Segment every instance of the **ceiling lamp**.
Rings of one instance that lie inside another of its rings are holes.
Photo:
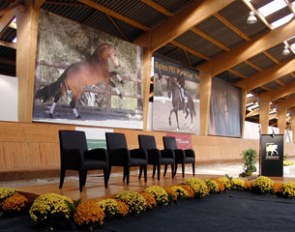
[[[284,55],[289,55],[290,53],[290,51],[287,45],[285,45],[283,50],[282,53]]]
[[[249,14],[248,18],[247,19],[247,24],[255,24],[257,21],[257,19],[255,15],[254,11],[250,11]]]

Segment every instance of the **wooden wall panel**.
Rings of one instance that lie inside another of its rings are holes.
[[[3,175],[8,172],[25,172],[42,171],[59,170],[60,165],[59,154],[58,130],[63,129],[75,129],[75,126],[69,125],[38,123],[14,123],[0,122],[0,174]],[[210,136],[192,136],[192,144],[197,156],[196,161],[198,165],[207,162],[217,162],[236,161],[242,159],[241,152],[248,148],[255,148],[258,152],[258,140],[222,137]],[[154,135],[159,149],[163,149],[162,136],[167,134],[164,132],[152,132],[137,130],[115,129],[113,131],[125,133],[128,145],[130,149],[137,148],[138,144],[137,138],[138,134],[147,134]],[[295,143],[285,143],[285,152],[290,156],[295,156]]]

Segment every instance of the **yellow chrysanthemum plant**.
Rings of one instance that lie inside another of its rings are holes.
[[[245,181],[239,178],[233,178],[231,182],[231,189],[234,190],[243,191],[245,186]]]
[[[209,190],[204,180],[202,180],[198,178],[194,177],[195,178],[190,178],[185,180],[183,184],[188,185],[192,188],[195,193],[195,197],[199,198],[203,198],[209,195]]]
[[[225,177],[221,177],[217,179],[219,181],[224,184],[225,188],[225,191],[227,189],[231,189],[231,178],[227,177],[229,176],[223,176]]]
[[[272,192],[274,183],[273,182],[271,179],[265,176],[260,176],[253,182],[252,186],[252,190],[258,193],[268,193]]]
[[[295,181],[289,181],[291,182],[284,183],[282,187],[282,195],[285,197],[290,198],[294,198],[295,196]]]
[[[91,231],[92,231],[100,225],[103,224],[103,219],[104,221],[105,215],[104,210],[94,201],[87,201],[80,203],[77,207],[74,214],[74,220],[79,227],[86,228]]]
[[[167,205],[169,201],[168,194],[164,188],[160,186],[156,185],[147,187],[145,191],[153,195],[158,205]]]
[[[176,193],[177,197],[178,200],[185,199],[189,198],[188,197],[188,194],[185,189],[181,186],[180,185],[176,185],[171,187],[174,192]]]
[[[104,199],[97,202],[97,203],[103,210],[105,214],[106,218],[111,218],[115,216],[125,216],[128,214],[129,208],[127,204],[117,199],[114,199],[110,198],[108,199]]]
[[[42,228],[42,227],[52,229],[59,228],[60,226],[64,226],[70,223],[74,212],[75,208],[73,201],[69,198],[55,193],[47,193],[41,195],[37,198],[36,198],[31,207],[29,211],[30,216],[35,225]]]
[[[145,198],[139,193],[134,191],[122,191],[122,192],[116,195],[115,197],[121,201],[122,201],[128,205],[129,209],[129,213],[134,214],[139,214],[147,209],[145,208],[147,207]]]
[[[208,188],[210,193],[219,193],[219,186],[217,182],[218,181],[216,181],[212,179],[206,179],[204,180]]]

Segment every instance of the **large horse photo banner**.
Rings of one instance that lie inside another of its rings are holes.
[[[230,85],[226,82],[218,78],[214,78],[212,82],[210,109],[209,134],[214,135],[228,136],[237,137],[241,137],[241,94],[241,89]]]
[[[39,25],[36,68],[35,83],[35,95],[34,102],[33,121],[37,121],[57,123],[64,123],[82,125],[90,125],[108,127],[132,128],[143,129],[142,108],[143,88],[142,81],[143,73],[141,67],[143,66],[142,49],[137,46],[92,28],[77,23],[42,10],[40,14]]]
[[[153,130],[163,131],[184,132],[184,133],[199,134],[200,123],[199,104],[199,77],[197,71],[189,69],[168,61],[154,57],[154,88],[153,111]]]

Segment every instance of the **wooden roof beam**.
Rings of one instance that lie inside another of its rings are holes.
[[[184,50],[196,56],[205,60],[209,60],[210,58],[204,55],[203,54],[196,51],[191,48],[176,41],[171,41],[170,43],[175,46]]]
[[[240,81],[236,83],[236,86],[240,87],[246,90],[247,91],[249,91],[256,88],[275,80],[279,79],[283,76],[295,71],[295,59],[292,59],[281,64],[277,64],[261,72],[257,73],[254,74],[246,79]]]
[[[0,33],[11,23],[15,16],[15,12],[14,9],[9,9],[11,10],[6,11],[2,17],[0,19]]]
[[[17,46],[16,43],[13,43],[0,40],[0,45],[2,46],[11,48],[16,49]]]
[[[34,8],[37,10],[39,10],[46,1],[47,0],[34,0]]]
[[[291,83],[286,86],[279,87],[275,89],[270,91],[270,101],[274,101],[280,98],[282,98],[291,94],[295,93],[295,81]],[[260,96],[263,95],[262,93]]]
[[[221,1],[207,0],[206,1],[202,0],[203,1],[195,1],[183,10],[171,17],[167,18],[167,20],[150,31],[141,36],[133,42],[144,47],[149,48],[152,53],[157,50],[161,47],[178,37],[194,26],[216,13],[234,1],[235,0],[225,0]]]
[[[168,17],[174,16],[173,15],[173,13],[172,13],[163,7],[156,3],[152,0],[143,0],[141,1],[153,8],[157,11]]]
[[[229,69],[234,66],[239,64],[264,51],[273,47],[274,46],[291,37],[294,36],[295,20],[292,20],[291,22],[266,33],[259,37],[250,41],[244,43],[234,48],[230,51],[217,56],[210,61],[205,63],[198,66],[198,69],[206,71],[210,71],[211,76],[215,76],[224,71]]]

